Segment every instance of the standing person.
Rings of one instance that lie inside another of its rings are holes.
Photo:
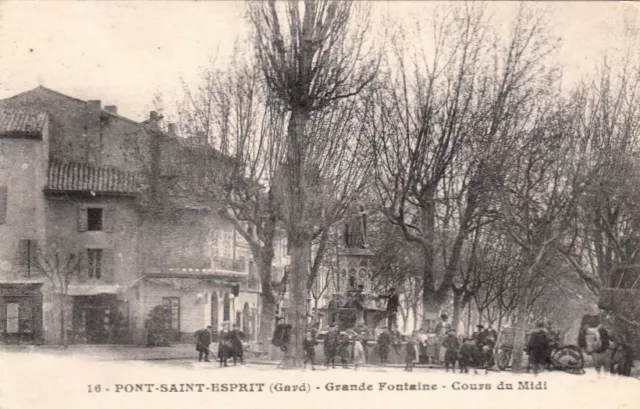
[[[405,357],[405,364],[406,362],[405,371],[411,372],[413,368],[414,362],[417,358],[415,336],[413,336],[408,339],[406,346]]]
[[[437,347],[438,345],[436,333],[429,327],[427,331],[427,340],[426,349],[427,359],[427,363],[431,364],[435,363],[437,355]]]
[[[221,366],[227,367],[227,360],[230,356],[231,352],[231,335],[229,329],[229,322],[223,322],[222,329],[219,334],[218,359],[219,357],[220,365]]]
[[[399,307],[399,297],[397,293],[395,288],[392,287],[389,291],[386,311],[387,315],[388,323],[388,328],[391,332],[396,326],[397,322],[397,315]]]
[[[437,337],[438,341],[437,354],[439,363],[443,363],[444,361],[445,348],[442,345],[442,343],[450,331],[451,329],[451,325],[448,321],[448,315],[444,312],[440,317],[440,322],[436,326],[435,330]]]
[[[315,371],[315,347],[317,344],[314,334],[310,331],[306,331],[306,337],[303,341],[304,360],[303,364],[305,369],[308,362],[311,364],[312,371]]]
[[[350,355],[349,349],[350,343],[349,335],[345,332],[341,332],[339,340],[339,354],[341,359],[341,363],[343,368],[348,369],[348,363]]]
[[[203,358],[205,362],[210,362],[209,357],[210,352],[211,336],[211,326],[208,326],[204,329],[197,331],[195,335],[196,339],[196,349],[199,353],[199,362],[201,362]]]
[[[339,342],[339,336],[338,323],[334,323],[327,332],[325,336],[324,350],[325,356],[325,365],[328,367],[330,363],[332,368],[335,368],[335,357],[338,350]]]
[[[474,354],[474,347],[472,338],[464,338],[458,354],[458,365],[460,373],[468,373],[468,368],[473,364]]]
[[[380,359],[381,364],[386,364],[389,352],[389,348],[391,343],[391,334],[387,328],[383,328],[382,332],[379,335],[377,341],[377,346],[378,352]]]
[[[243,346],[242,342],[244,338],[244,335],[242,331],[240,331],[238,324],[233,324],[233,330],[229,332],[230,348],[230,357],[234,357],[233,358],[234,365],[236,365],[236,360],[239,358],[241,364],[244,364],[243,357]]]
[[[455,364],[458,359],[458,351],[460,346],[457,338],[454,331],[452,329],[443,342],[443,347],[446,349],[444,357],[445,367],[446,372],[449,372],[449,367],[451,366],[452,371],[455,372]]]
[[[531,332],[528,345],[529,361],[535,375],[537,375],[541,367],[545,364],[550,346],[549,338],[542,322],[538,322],[534,330]]]
[[[339,296],[337,293],[334,293],[328,305],[329,315],[329,325],[333,325],[337,320],[337,319],[339,312],[340,306],[341,308]]]
[[[359,334],[354,341],[354,357],[353,355],[354,370],[357,370],[359,366],[366,364],[366,360],[365,351],[362,342],[363,338]]]
[[[426,333],[425,332],[424,328],[420,328],[418,332],[418,336],[417,340],[419,349],[419,363],[423,364],[427,364],[428,362],[427,351],[427,340],[428,338]]]

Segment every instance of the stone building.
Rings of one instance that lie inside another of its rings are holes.
[[[94,343],[145,342],[145,322],[152,308],[162,304],[171,312],[170,327],[173,341],[192,340],[193,332],[208,325],[218,328],[223,321],[238,322],[252,337],[257,334],[260,289],[256,274],[232,228],[216,215],[215,204],[176,168],[187,166],[200,155],[222,163],[229,160],[202,141],[188,141],[158,128],[159,114],[152,112],[147,122],[139,123],[120,116],[115,106],[102,106],[101,101],[82,101],[42,87],[0,101],[0,326],[6,342],[59,342],[63,318],[65,332],[72,341]],[[79,273],[73,275],[68,287],[53,284],[36,269],[34,263],[47,259],[52,254],[77,255]],[[232,252],[218,253],[220,248],[232,248]],[[36,260],[34,254],[45,254]]]

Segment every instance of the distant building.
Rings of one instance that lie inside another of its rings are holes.
[[[79,257],[81,274],[72,280],[65,303],[65,330],[71,339],[90,343],[145,342],[145,321],[153,308],[163,304],[170,312],[170,326],[173,341],[192,340],[193,332],[209,324],[217,331],[223,321],[239,324],[254,340],[259,330],[260,294],[259,280],[246,245],[229,225],[218,216],[215,206],[191,179],[186,179],[175,169],[201,159],[223,162],[229,160],[202,140],[184,140],[158,128],[159,114],[152,112],[147,122],[139,123],[119,116],[115,106],[102,106],[101,101],[82,101],[42,87],[0,101],[0,329],[5,342],[56,343],[60,335],[59,288],[54,286],[34,268],[34,256],[55,247]]]

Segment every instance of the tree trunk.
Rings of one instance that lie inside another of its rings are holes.
[[[463,306],[462,300],[463,296],[463,290],[453,289],[453,313],[451,325],[456,334],[458,333],[458,329],[461,317]]]
[[[288,364],[294,367],[300,366],[303,352],[301,347],[306,327],[307,305],[307,286],[309,261],[309,254],[308,249],[310,244],[299,239],[294,241],[291,248],[292,262],[292,274],[289,281],[289,307],[287,313],[287,321],[292,327],[290,342],[290,352],[291,362]]]
[[[260,250],[252,251],[254,260],[259,273],[259,277],[261,285],[261,295],[260,328],[258,336],[258,340],[262,342],[267,342],[272,335],[274,330],[277,300],[272,287],[271,263],[273,259],[273,241],[269,240]],[[269,244],[271,247],[267,247]]]
[[[513,350],[512,354],[513,360],[513,371],[520,371],[523,369],[526,332],[528,305],[528,289],[524,287],[523,293],[518,300],[517,321],[515,325],[515,330]]]
[[[471,312],[472,314],[472,304],[470,301],[467,305],[467,315],[466,330],[466,334],[469,335],[470,335],[471,322],[472,317]]]
[[[302,351],[301,346],[306,325],[308,285],[311,241],[310,235],[311,225],[307,219],[305,164],[306,149],[305,132],[306,125],[310,118],[309,112],[301,107],[293,107],[289,121],[287,132],[286,179],[286,203],[287,225],[291,254],[292,267],[289,279],[289,307],[287,315],[288,322],[292,327],[290,342],[290,356],[292,361],[289,365],[296,366],[301,365]]]
[[[60,295],[60,342],[62,346],[66,349],[68,346],[68,341],[66,336],[65,321],[65,307],[66,295],[62,293]]]
[[[276,309],[277,301],[269,284],[269,288],[265,290],[264,285],[261,295],[260,329],[258,340],[264,343],[268,342],[274,331]]]
[[[433,249],[435,234],[435,207],[433,201],[433,193],[430,193],[426,203],[422,209],[422,216],[423,232],[425,240],[425,244],[423,248],[424,267],[423,278],[423,290],[422,294],[423,312],[423,326],[428,327],[428,321],[433,319],[437,320],[437,315],[439,311],[440,303],[437,297],[436,284],[434,278],[434,273],[433,269],[434,259]]]

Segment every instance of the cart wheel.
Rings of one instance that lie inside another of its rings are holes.
[[[581,373],[584,366],[584,357],[580,348],[573,345],[569,345],[558,348],[552,355],[552,362],[555,367],[569,373]]]
[[[509,351],[501,350],[497,353],[496,360],[497,365],[500,370],[506,370],[509,366],[509,365],[511,358],[511,354]]]

